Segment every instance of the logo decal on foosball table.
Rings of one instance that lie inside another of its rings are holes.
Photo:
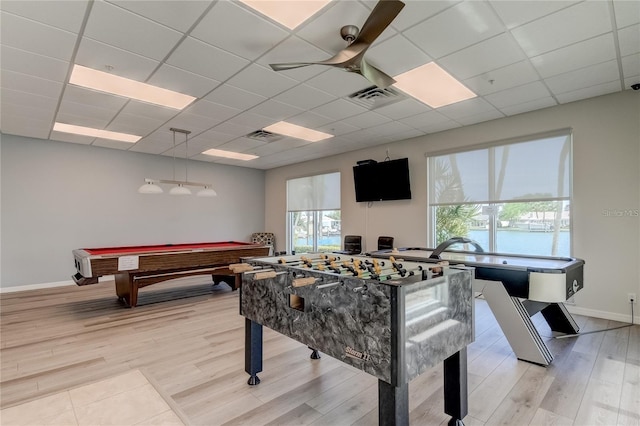
[[[362,352],[357,351],[351,347],[347,346],[345,349],[345,354],[349,357],[362,360],[364,361],[368,361],[371,359],[370,355]]]

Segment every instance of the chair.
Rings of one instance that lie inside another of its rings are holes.
[[[344,238],[344,250],[340,251],[336,251],[335,253],[342,254],[353,255],[362,253],[362,237],[358,235],[346,235]]]
[[[388,236],[379,236],[378,239],[378,250],[382,250],[393,249],[394,239],[394,237]]]
[[[273,255],[275,252],[275,234],[268,232],[260,232],[256,233],[253,233],[251,239],[252,243],[259,244],[267,245],[271,246],[270,255]]]

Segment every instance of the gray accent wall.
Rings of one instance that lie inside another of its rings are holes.
[[[630,320],[630,305],[627,300],[627,293],[640,293],[640,218],[636,216],[606,216],[605,211],[640,210],[640,92],[629,90],[623,92],[575,102],[407,140],[270,170],[266,174],[266,230],[275,233],[278,241],[286,241],[286,179],[337,171],[341,172],[342,234],[363,235],[364,250],[374,250],[379,235],[394,235],[396,247],[430,247],[427,226],[431,219],[427,208],[426,155],[447,150],[506,140],[568,128],[573,131],[573,256],[585,260],[585,286],[575,297],[575,306],[570,307],[573,312],[624,321]],[[388,153],[392,159],[409,157],[412,191],[412,200],[356,204],[352,168],[358,160],[371,159],[382,161]],[[280,251],[286,247],[279,244]]]
[[[79,248],[232,240],[249,241],[252,233],[264,231],[264,171],[197,161],[188,161],[188,180],[195,182],[212,183],[219,196],[211,198],[169,196],[167,187],[164,194],[152,195],[139,194],[137,190],[146,178],[173,179],[173,159],[168,157],[1,134],[1,264],[0,287],[4,290],[10,287],[70,281],[75,272],[71,250]],[[176,159],[176,180],[185,180],[184,159]]]

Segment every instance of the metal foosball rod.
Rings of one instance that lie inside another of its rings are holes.
[[[341,282],[339,281],[334,281],[336,282],[332,282],[324,284],[319,285],[315,288],[319,289],[322,289],[336,286],[341,284]]]

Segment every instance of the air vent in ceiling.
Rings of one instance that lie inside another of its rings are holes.
[[[274,142],[278,140],[282,139],[282,136],[265,130],[261,129],[250,133],[245,136],[250,139],[257,140],[266,143]]]
[[[372,86],[354,93],[348,96],[350,100],[370,110],[371,110],[397,102],[398,102],[407,98],[391,86],[383,89],[376,86]]]

